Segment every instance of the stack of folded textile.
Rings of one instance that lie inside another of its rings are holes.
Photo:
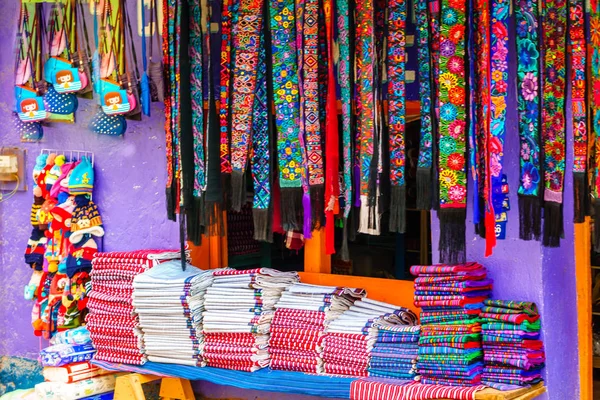
[[[421,326],[417,326],[393,325],[378,321],[374,324],[377,331],[376,341],[371,351],[368,371],[369,376],[405,380],[412,380],[416,378],[417,374],[417,370],[416,366],[418,354],[418,344]]]
[[[324,373],[322,354],[324,331],[335,319],[339,317],[353,305],[355,301],[364,297],[366,293],[361,289],[342,288],[301,284],[296,284],[286,289],[276,306],[277,310],[271,326],[271,337],[269,341],[269,350],[271,354],[271,368],[276,369],[315,373]],[[336,373],[347,373],[350,371],[337,368]],[[332,362],[330,371],[334,371],[335,366]],[[338,366],[341,359],[336,361]],[[331,343],[335,342],[332,337]]]
[[[208,287],[212,284],[214,274],[211,270],[203,271],[188,264],[185,271],[182,270],[181,260],[163,263],[135,277],[133,281],[133,305],[139,318],[139,328],[142,332],[146,358],[151,362],[171,363],[195,366],[206,366],[201,352],[205,341],[202,332],[202,314],[204,310],[204,296]]]
[[[481,314],[483,321],[482,327],[484,358],[485,365],[482,377],[484,384],[503,390],[510,389],[514,386],[522,386],[534,384],[541,381],[541,371],[544,366],[545,356],[542,342],[539,338],[540,330],[540,323],[539,314],[535,303],[528,302],[493,300],[486,300]]]
[[[371,350],[377,336],[377,331],[375,324],[380,323],[386,326],[416,325],[417,316],[411,311],[407,309],[369,299],[364,298],[357,301],[345,312],[328,326],[323,337],[323,350],[324,372],[330,374],[357,376],[367,376]]]
[[[134,308],[132,304],[133,281],[136,276],[165,261],[180,258],[182,253],[175,251],[152,250],[144,250],[132,252],[97,253],[94,258],[92,272],[90,273],[92,290],[89,294],[88,308],[89,312],[86,319],[92,341],[97,351],[95,359],[113,362],[140,365],[146,362],[146,358],[143,354],[143,343],[138,329],[139,323],[138,317],[134,313]]]
[[[418,276],[415,282],[415,305],[422,308],[421,325],[421,334],[419,340],[419,357],[417,366],[422,383],[460,386],[480,384],[483,368],[481,338],[481,326],[477,318],[484,301],[491,293],[492,281],[488,280],[485,268],[477,263],[468,263],[459,265],[412,266],[411,273]]]
[[[230,269],[215,271],[213,284],[206,290],[203,318],[203,327],[205,340],[204,357],[208,366],[252,372],[269,365],[269,333],[274,314],[275,306],[285,288],[298,282],[299,278],[296,272],[283,272],[272,269],[263,268],[243,271]]]

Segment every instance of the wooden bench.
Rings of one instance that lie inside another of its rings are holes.
[[[145,400],[145,395],[142,388],[143,384],[160,380],[160,395],[163,400],[196,400],[189,380],[178,378],[163,377],[136,373],[132,373],[120,376],[116,380],[114,398],[120,400]]]

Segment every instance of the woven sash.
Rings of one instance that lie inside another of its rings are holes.
[[[392,0],[389,4],[387,50],[388,108],[389,151],[390,163],[391,198],[390,213],[390,232],[404,233],[405,229],[406,195],[405,170],[405,116],[406,112],[405,101],[405,61],[406,55],[405,50],[406,40],[405,36],[406,20],[406,0]]]
[[[540,52],[540,42],[538,34],[539,26],[538,0],[529,0],[519,3],[515,11],[517,27],[516,31],[517,61],[517,97],[519,117],[520,157],[520,183],[518,191],[519,197],[520,231],[520,238],[524,240],[540,239],[541,234],[541,208],[539,194],[541,180],[540,159],[540,136],[539,132],[540,122],[540,68],[539,64]]]
[[[440,210],[438,214],[440,221],[440,262],[454,264],[465,262],[465,229],[467,189],[465,156],[466,152],[466,132],[456,129],[457,124],[465,125],[466,117],[465,84],[465,68],[464,64],[465,48],[466,2],[443,0],[441,16],[439,96],[440,111],[439,142],[439,194]]]
[[[236,0],[223,0],[221,12],[221,50],[220,89],[219,117],[220,135],[220,147],[221,173],[231,173],[231,169],[229,153],[229,121],[230,85],[231,71],[230,67],[232,50],[231,46],[232,36],[232,26],[233,4]]]
[[[566,126],[565,122],[566,58],[566,33],[567,11],[566,1],[558,0],[547,0],[544,5],[543,33],[544,37],[544,75],[542,118],[542,137],[544,145],[544,219],[543,246],[555,247],[559,246],[561,236],[563,232],[563,217],[562,208],[565,165],[565,136]]]
[[[167,182],[166,186],[167,208],[167,212],[169,220],[175,220],[175,184],[174,180],[175,162],[173,146],[172,101],[171,96],[166,96],[164,101],[165,107],[165,144],[167,164]],[[163,63],[166,69],[165,78],[167,87],[171,90],[171,69],[172,63],[171,61],[174,56],[173,34],[172,29],[173,25],[170,22],[171,14],[174,10],[170,9],[170,0],[163,0],[163,9],[167,13],[163,19],[163,38],[162,42],[163,58]]]
[[[193,193],[195,198],[200,198],[206,185],[205,173],[204,146],[204,118],[203,101],[204,97],[203,90],[203,47],[201,23],[201,8],[199,0],[190,1],[190,39],[189,48],[191,69],[190,84],[191,88],[192,116],[193,125],[192,126],[194,142],[194,184]]]
[[[594,157],[594,169],[592,179],[592,194],[595,200],[593,205],[595,213],[600,213],[600,140],[597,139],[600,137],[600,1],[596,0],[592,0],[590,4],[591,8],[590,13],[590,34],[591,50],[590,65],[591,63],[590,102],[591,106],[594,141],[594,146],[592,150]],[[594,224],[594,250],[600,253],[600,224]]]

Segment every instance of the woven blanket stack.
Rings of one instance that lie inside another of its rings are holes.
[[[540,317],[535,303],[528,302],[493,300],[486,300],[481,314],[483,322],[482,328],[483,338],[484,361],[485,365],[482,377],[484,384],[503,390],[511,389],[515,386],[522,386],[534,384],[541,381],[541,371],[544,366],[545,358],[543,343],[539,338],[540,332]]]
[[[364,298],[357,301],[345,312],[328,326],[323,338],[323,350],[324,372],[328,374],[359,376],[367,376],[371,351],[377,336],[377,330],[374,325],[380,320],[388,326],[407,325],[416,325],[417,317],[413,312],[407,309],[369,299]]]
[[[203,271],[188,264],[185,271],[182,270],[181,260],[163,263],[135,277],[133,283],[133,305],[139,318],[139,328],[143,334],[143,339],[145,354],[150,362],[170,363],[195,366],[205,366],[202,351],[204,344],[204,338],[202,332],[202,314],[204,310],[204,296],[207,289],[213,282],[213,270]]]
[[[421,334],[419,340],[419,357],[417,366],[422,383],[460,386],[480,384],[483,367],[483,354],[481,340],[481,326],[478,317],[484,301],[490,296],[493,281],[487,279],[487,273],[484,267],[476,263],[469,263],[460,265],[411,266],[411,273],[418,276],[415,282],[415,305],[422,308],[421,323]]]
[[[276,306],[277,310],[271,326],[271,337],[269,343],[269,350],[271,354],[271,368],[275,369],[314,373],[323,373],[323,339],[325,330],[334,320],[338,318],[358,300],[364,297],[366,293],[361,289],[355,289],[303,284],[296,284],[286,289]]]
[[[152,250],[144,250],[132,252],[97,253],[92,262],[91,283],[92,288],[89,294],[87,324],[93,344],[97,351],[95,359],[112,362],[139,365],[144,364],[147,359],[143,352],[143,342],[139,328],[139,321],[132,304],[133,284],[134,277],[165,261],[180,258],[182,253],[175,251]]]
[[[275,310],[275,306],[285,288],[298,282],[299,278],[296,272],[282,272],[272,269],[263,268],[243,271],[239,271],[231,269],[215,271],[213,285],[207,289],[205,297],[205,311],[203,315],[203,327],[205,338],[204,357],[208,366],[252,372],[269,365],[269,333]]]
[[[407,380],[415,379],[417,375],[417,370],[418,344],[420,333],[420,326],[412,324],[407,326],[390,324],[383,321],[376,321],[374,325],[376,329],[376,341],[371,351],[370,358],[370,362],[368,370],[369,376],[384,378]]]

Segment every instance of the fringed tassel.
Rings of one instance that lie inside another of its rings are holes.
[[[253,214],[254,228],[254,239],[258,241],[265,242],[272,242],[273,240],[271,227],[270,213],[270,209],[256,209],[256,208],[252,210]]]
[[[361,195],[361,201],[358,232],[361,233],[373,235],[380,235],[379,226],[379,219],[377,203],[376,199],[369,199],[367,195]]]
[[[198,246],[201,244],[203,229],[204,221],[204,206],[202,197],[194,197],[192,206],[187,209],[186,216],[186,222],[187,236],[189,241],[191,241],[194,245]]]
[[[340,251],[340,256],[341,260],[345,262],[350,261],[349,249],[348,244],[348,224],[349,220],[346,218],[344,218],[343,232],[342,243]]]
[[[580,223],[584,222],[587,207],[586,204],[587,197],[586,188],[586,174],[578,172],[573,174],[574,194],[574,223]]]
[[[535,196],[519,196],[519,207],[520,229],[519,236],[521,240],[535,240],[539,241],[541,236],[541,221],[542,219],[540,201],[539,197]]]
[[[312,229],[311,231],[312,223],[311,198],[309,193],[303,193],[302,200],[303,224],[302,223],[303,232],[304,239],[308,239],[312,238]]]
[[[600,252],[600,223],[595,221],[594,226],[594,238],[593,236],[594,242],[594,251],[596,252]],[[593,206],[595,219],[598,219],[598,216],[600,216],[600,200],[596,200],[593,202]]]
[[[324,204],[324,185],[316,185],[314,186],[310,186],[310,201],[312,213],[312,222],[311,224],[312,230],[316,230],[323,226]]]
[[[444,264],[449,264],[451,265],[464,263],[466,260],[466,208],[456,208],[452,209],[446,208],[442,208],[437,212],[440,223],[440,237],[439,242],[440,262]]]
[[[544,204],[544,219],[543,240],[542,242],[544,247],[560,247],[560,239],[563,233],[563,221],[562,204],[554,202],[546,201]]]
[[[417,209],[427,211],[431,209],[432,201],[432,168],[418,168],[416,178],[417,192],[416,205]]]
[[[405,233],[406,223],[406,186],[392,186],[391,193],[390,215],[389,230],[392,232],[401,233]]]
[[[205,216],[206,230],[209,236],[223,236],[225,232],[224,226],[223,215],[223,206],[221,202],[205,201]]]
[[[230,209],[231,203],[231,182],[232,178],[231,174],[227,173],[221,173],[221,185],[223,209]]]
[[[231,175],[231,209],[236,212],[240,212],[243,205],[246,202],[245,177],[244,173],[242,171],[234,170]]]
[[[167,215],[168,219],[172,221],[176,221],[175,204],[175,191],[173,186],[171,186],[166,188],[166,201]]]
[[[281,188],[280,195],[281,193],[281,221],[284,231],[298,231],[302,230],[302,223],[298,217],[301,210],[303,193],[302,188],[298,187],[299,188]]]

